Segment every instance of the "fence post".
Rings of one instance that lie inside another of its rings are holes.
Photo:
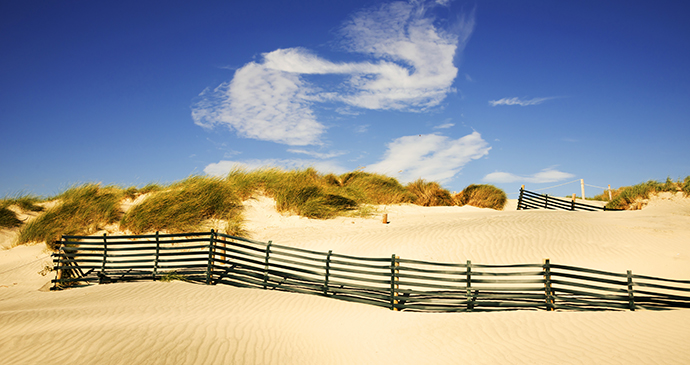
[[[397,301],[398,294],[397,290],[399,289],[399,285],[397,283],[399,279],[398,277],[399,271],[397,268],[399,264],[397,260],[399,257],[394,254],[391,257],[391,283],[390,298],[390,302],[391,310],[398,311],[398,309],[396,306],[398,303],[398,299]]]
[[[582,199],[585,200],[586,200],[585,195],[585,188],[584,179],[581,179],[581,187]]]
[[[629,308],[631,311],[635,311],[635,304],[634,300],[633,283],[632,272],[631,270],[627,270],[627,287],[629,303]]]
[[[57,254],[54,254],[57,259],[58,260],[54,260],[54,266],[64,266],[60,263],[61,257],[67,258],[64,255],[64,247],[65,247],[64,243],[60,245],[60,246]],[[57,289],[59,283],[62,278],[63,274],[63,269],[57,269],[56,273],[56,277],[53,289]]]
[[[546,300],[546,311],[554,311],[553,303],[554,299],[552,295],[551,280],[550,259],[546,258],[548,259],[544,259],[543,266],[544,287]]]
[[[329,250],[326,261],[325,273],[324,288],[323,294],[326,296],[328,295],[328,290],[329,286],[328,285],[329,281],[330,267],[330,263],[332,252],[332,250]]]
[[[467,311],[472,311],[474,307],[474,305],[471,290],[472,292],[471,281],[471,260],[467,260],[466,269],[466,287],[467,307]]]
[[[106,233],[104,233],[103,236],[103,242],[104,246],[103,251],[103,258],[102,262],[101,273],[103,275],[99,275],[99,284],[101,284],[105,275],[105,271],[107,255],[107,244]]]
[[[156,231],[155,235],[156,243],[156,250],[154,262],[153,273],[153,280],[156,281],[156,279],[158,268],[158,263],[160,251],[159,232],[160,231]]]
[[[547,209],[548,209],[548,196],[549,198],[548,194],[543,195],[545,196],[545,201],[544,208]]]
[[[612,199],[611,185],[609,183],[608,188],[609,201],[613,200]]]
[[[575,203],[576,195],[574,192],[572,195],[571,205],[571,209],[569,210],[574,211],[575,209]]]
[[[524,185],[521,185],[519,197],[517,206],[517,210],[521,210],[522,208],[522,203],[524,191]]]
[[[266,248],[265,259],[265,265],[264,280],[263,289],[267,289],[268,276],[269,264],[270,249],[272,242],[273,241],[269,241]]]
[[[209,253],[207,270],[206,275],[206,283],[208,286],[211,282],[211,280],[213,273],[213,265],[215,257],[214,254],[215,238],[216,232],[212,229],[211,228],[211,232],[209,244]]]

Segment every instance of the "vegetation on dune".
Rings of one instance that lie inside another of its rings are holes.
[[[40,242],[44,241],[52,248],[53,242],[59,240],[62,235],[84,235],[93,233],[105,225],[117,222],[122,214],[119,205],[123,195],[123,190],[115,186],[107,186],[103,187],[98,184],[87,184],[80,186],[73,187],[54,198],[60,200],[57,205],[47,210],[32,221],[23,226],[19,233],[18,243]]]
[[[40,212],[44,208],[36,204],[42,200],[37,197],[29,195],[21,195],[13,198],[5,198],[0,200],[0,228],[15,228],[21,226],[23,223],[18,217],[15,211],[8,208],[11,206],[15,206],[24,211]]]
[[[455,204],[449,191],[442,188],[437,182],[427,182],[421,178],[405,186],[413,195],[414,197],[413,203],[421,206],[451,206]]]
[[[643,183],[628,187],[623,187],[612,191],[612,200],[606,206],[606,208],[617,209],[623,209],[634,210],[641,209],[644,204],[643,200],[649,199],[651,194],[663,192],[674,192],[683,191],[685,196],[690,195],[690,175],[683,180],[679,180],[675,183],[669,176],[664,183],[652,180]],[[609,193],[605,191],[605,196]]]
[[[484,184],[471,184],[464,189],[464,190],[453,197],[456,205],[462,206],[467,205],[483,208],[490,208],[502,211],[507,201],[507,196],[504,191],[492,185]]]
[[[242,206],[241,201],[234,188],[224,179],[200,176],[193,176],[154,192],[140,203],[131,208],[122,218],[120,227],[138,234],[147,232],[160,231],[179,233],[198,230],[207,219],[220,219],[236,222],[241,215]],[[238,227],[233,227],[233,233],[237,233]]]

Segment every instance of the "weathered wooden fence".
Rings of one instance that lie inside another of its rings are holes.
[[[622,209],[611,209],[595,205],[580,203],[576,202],[575,199],[568,199],[552,197],[546,194],[540,194],[525,190],[523,186],[520,191],[517,208],[518,210],[537,209],[566,210],[574,211],[578,210],[591,211],[617,211]]]
[[[443,263],[400,258],[394,255],[388,258],[364,258],[328,252],[320,252],[262,242],[212,232],[208,233],[164,234],[129,236],[63,236],[59,252],[53,255],[56,273],[55,288],[122,281],[179,279],[213,285],[218,284],[319,295],[349,301],[374,305],[396,310],[438,312],[481,311],[528,309],[557,310],[624,310],[690,308],[690,280],[673,280],[626,273],[615,273],[550,263],[548,259],[540,264],[484,265],[471,263]]]

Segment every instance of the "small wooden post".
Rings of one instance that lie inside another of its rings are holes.
[[[471,290],[472,292],[471,281],[471,260],[467,260],[466,269],[466,291],[467,307],[467,311],[471,312],[472,310],[473,312],[474,305]]]
[[[332,250],[329,250],[326,261],[325,274],[324,285],[324,289],[323,293],[326,297],[328,294],[329,285],[330,265]]]
[[[609,183],[608,188],[609,201],[613,200],[612,199],[611,185]]]
[[[387,213],[384,213],[382,217],[382,222],[383,224],[387,224],[388,222],[388,217]]]
[[[517,210],[521,210],[522,208],[522,203],[524,191],[525,185],[521,185],[519,197],[517,206]]]
[[[554,311],[553,303],[554,305],[554,300],[552,292],[551,283],[550,260],[549,258],[543,260],[543,270],[544,286],[546,301],[546,311]]]
[[[158,264],[160,252],[159,231],[156,231],[155,235],[156,243],[156,249],[154,262],[153,273],[153,280],[155,281],[157,276],[158,268]]]
[[[635,304],[634,300],[633,283],[632,272],[631,270],[627,270],[627,287],[629,304],[629,308],[631,311],[635,311]]]
[[[581,179],[581,188],[582,198],[583,200],[587,199],[585,197],[585,190],[584,179]]]
[[[398,311],[398,309],[396,306],[398,303],[398,294],[397,290],[399,289],[398,280],[399,282],[399,276],[398,278],[399,270],[396,268],[400,265],[398,261],[399,257],[393,254],[391,258],[391,283],[390,300],[391,310]]]
[[[265,259],[265,265],[264,280],[263,289],[267,289],[268,278],[269,272],[268,274],[269,267],[269,263],[270,249],[272,242],[273,241],[269,241],[266,248]]]
[[[212,277],[213,273],[213,265],[215,258],[214,252],[215,242],[215,237],[216,233],[212,228],[211,232],[209,244],[209,252],[207,269],[206,278],[206,283],[208,286],[211,282]]]
[[[548,194],[543,195],[545,196],[545,200],[544,207],[546,209],[548,209],[548,198],[549,198]]]

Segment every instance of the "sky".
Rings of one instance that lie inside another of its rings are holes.
[[[288,169],[312,167],[323,173],[342,173],[358,169],[397,177],[403,184],[419,179],[438,182],[450,191],[459,191],[471,184],[494,184],[516,199],[521,184],[528,190],[562,196],[580,192],[580,178],[585,181],[587,197],[601,193],[609,184],[614,188],[655,180],[690,176],[690,3],[675,1],[460,1],[303,0],[203,1],[0,1],[0,197],[21,194],[53,196],[73,185],[90,182],[128,186],[170,183],[194,175],[222,176],[234,168],[282,167]]]

